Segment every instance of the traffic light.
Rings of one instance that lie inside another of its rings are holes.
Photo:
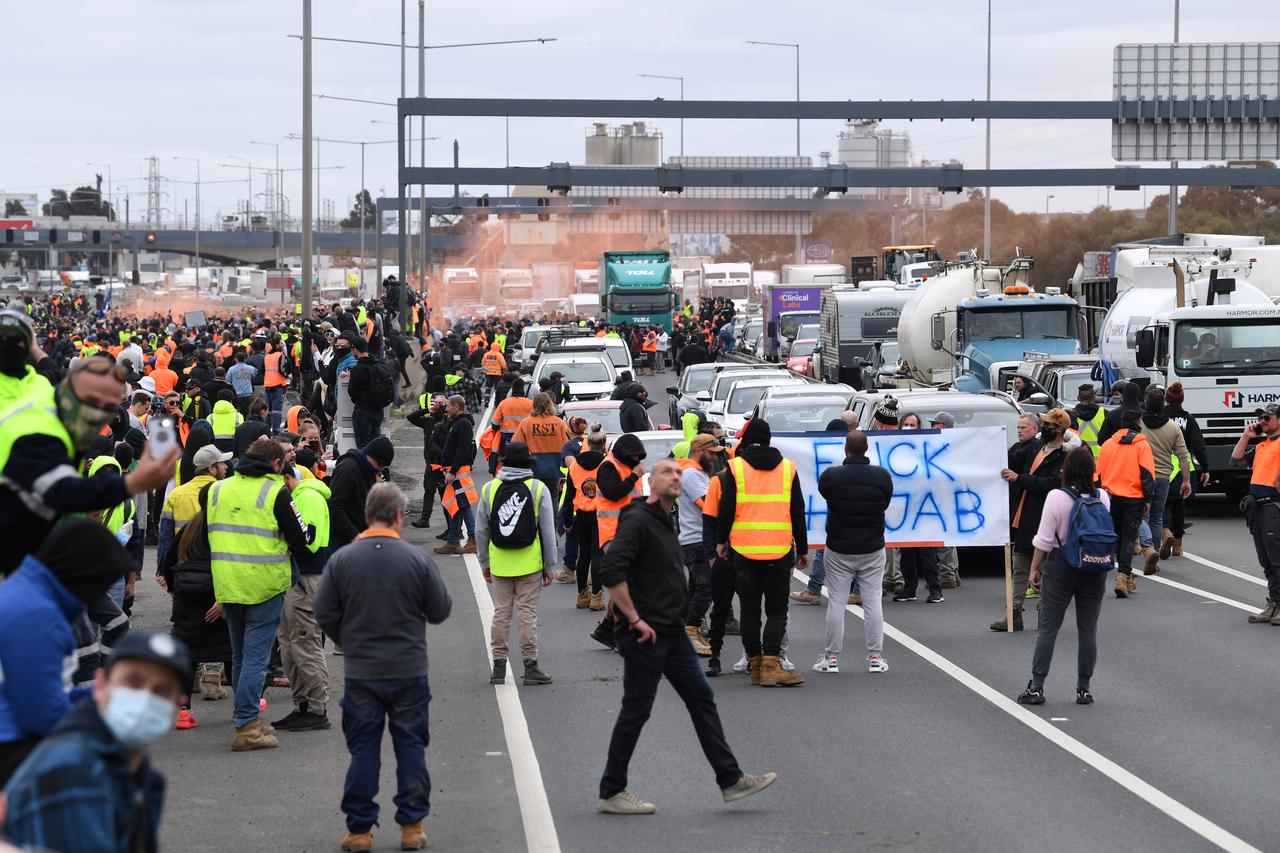
[[[538,208],[545,208],[550,206],[550,199],[543,197],[539,197],[536,202]],[[550,213],[540,211],[537,215],[538,221],[545,222],[550,220]]]
[[[58,241],[58,230],[55,228],[49,230],[49,244],[56,244]]]
[[[476,200],[476,208],[488,208],[490,205],[489,196],[486,194]],[[476,218],[477,223],[487,221],[488,217],[488,213],[477,213]]]
[[[91,242],[94,244],[99,244],[101,241],[101,232],[98,230],[93,230],[91,234]]]
[[[5,243],[11,243],[15,242],[16,233],[14,229],[6,229],[5,236]]]

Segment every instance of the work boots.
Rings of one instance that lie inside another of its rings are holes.
[[[1154,547],[1145,547],[1142,551],[1145,561],[1143,572],[1144,575],[1154,575],[1160,571],[1159,563],[1160,555]]]
[[[1022,609],[1017,609],[1014,612],[1012,631],[1024,631],[1023,613]],[[1003,618],[990,624],[990,630],[998,632],[1007,632],[1009,627],[1007,618]]]
[[[1179,557],[1183,556],[1183,541],[1181,536],[1175,536],[1172,541],[1171,554],[1173,556]]]
[[[1163,531],[1159,552],[1160,559],[1169,559],[1172,555],[1174,538],[1171,530],[1166,527]]]
[[[756,656],[748,658],[748,667],[752,686],[757,686],[761,684],[762,676],[762,656]]]
[[[400,849],[403,851],[424,849],[427,845],[427,838],[422,827],[423,821],[419,821],[401,826],[401,840]]]
[[[576,609],[588,609],[591,602],[591,595],[589,589],[585,588],[583,590],[579,591],[576,597],[575,604]]]
[[[763,656],[761,665],[759,685],[763,687],[773,687],[780,686],[787,687],[803,685],[806,681],[799,673],[785,670],[780,666],[778,656]]]
[[[711,649],[709,643],[702,636],[697,626],[686,626],[686,631],[698,657],[711,657]]]
[[[272,749],[278,747],[278,741],[273,732],[269,734],[264,730],[259,720],[253,720],[236,729],[236,733],[232,746],[233,751],[250,751],[264,749]]]
[[[590,596],[589,607],[590,610],[599,612],[605,610],[605,603],[603,590],[600,592],[592,593]]]
[[[1122,572],[1116,572],[1114,591],[1117,598],[1127,598],[1129,591],[1128,583],[1126,579],[1128,576]]]
[[[200,666],[199,690],[203,700],[221,700],[227,696],[227,690],[222,684],[222,676],[224,667],[223,663],[207,663]]]
[[[349,853],[365,853],[372,850],[372,840],[371,833],[367,832],[363,833],[358,833],[346,832],[340,842],[340,849]]]
[[[1249,624],[1270,624],[1273,619],[1280,615],[1280,602],[1268,600],[1265,607],[1259,612],[1248,617]]]

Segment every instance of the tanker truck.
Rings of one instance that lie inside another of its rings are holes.
[[[1184,408],[1195,417],[1206,440],[1211,488],[1242,495],[1249,477],[1247,470],[1231,468],[1228,455],[1246,424],[1255,421],[1255,409],[1280,400],[1280,310],[1266,293],[1248,282],[1252,264],[1248,259],[1232,260],[1230,249],[1208,249],[1195,256],[1180,250],[1170,261],[1154,247],[1149,258],[1127,270],[1130,286],[1120,292],[1103,320],[1098,348],[1103,377],[1107,385],[1119,378],[1164,385],[1180,380],[1185,390]]]
[[[1080,314],[1078,303],[1052,287],[1041,293],[1033,291],[1027,281],[1033,259],[1021,256],[1005,267],[982,261],[972,252],[963,260],[933,263],[937,273],[918,286],[902,308],[897,331],[903,366],[915,381],[930,385],[953,385],[957,390],[974,392],[995,388],[1005,390],[1027,350],[1054,355],[1079,354],[1082,350],[1079,338]]]

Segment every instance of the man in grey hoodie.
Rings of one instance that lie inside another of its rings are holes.
[[[533,459],[525,442],[509,442],[503,451],[501,470],[497,477],[482,486],[479,497],[480,507],[476,521],[477,556],[485,579],[493,588],[494,610],[491,632],[493,667],[490,682],[497,685],[505,682],[512,611],[517,613],[524,671],[523,684],[529,686],[551,683],[552,679],[538,667],[537,608],[541,588],[550,585],[558,562],[554,503],[551,491],[532,474]],[[516,484],[512,489],[503,488],[507,483]]]

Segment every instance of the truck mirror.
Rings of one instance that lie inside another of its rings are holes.
[[[1138,331],[1136,335],[1136,348],[1135,361],[1139,367],[1148,368],[1153,367],[1155,359],[1155,334],[1153,328],[1145,328]]]
[[[1047,393],[1041,392],[1037,392],[1032,394],[1027,398],[1026,402],[1035,406],[1042,406],[1047,409],[1053,405],[1052,399]]]
[[[940,311],[932,316],[931,331],[931,347],[935,350],[942,350],[945,337],[945,317]]]

